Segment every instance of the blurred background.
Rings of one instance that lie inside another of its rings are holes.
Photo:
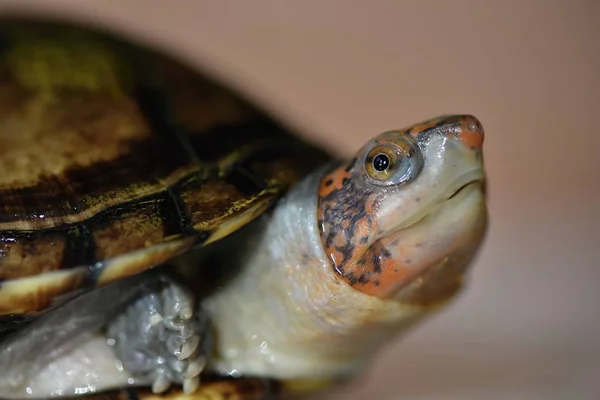
[[[127,36],[161,47],[212,73],[273,111],[308,138],[344,155],[350,154],[372,135],[443,113],[473,113],[486,127],[485,153],[489,182],[491,224],[488,239],[470,275],[468,288],[452,306],[385,350],[363,378],[325,395],[321,399],[600,399],[600,137],[597,120],[600,115],[600,1],[510,0],[330,1],[224,0],[175,1],[147,0],[0,0],[0,14],[17,11],[35,14],[62,16],[111,28]]]

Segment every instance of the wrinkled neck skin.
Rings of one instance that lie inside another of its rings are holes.
[[[278,205],[271,216],[253,226],[254,239],[248,241],[239,259],[244,261],[241,274],[230,284],[204,304],[214,320],[218,336],[217,353],[211,367],[224,373],[262,375],[278,378],[312,379],[341,378],[356,373],[390,337],[419,320],[426,311],[424,307],[402,303],[363,294],[346,284],[335,271],[324,252],[317,222],[318,185],[325,172],[319,171],[295,187]]]
[[[234,281],[204,303],[216,326],[217,347],[212,367],[224,373],[258,375],[286,379],[331,379],[348,377],[360,371],[377,352],[396,335],[455,297],[462,285],[464,274],[484,238],[487,222],[483,185],[484,175],[482,154],[483,128],[477,119],[467,115],[438,117],[403,130],[385,132],[372,140],[348,163],[320,170],[297,185],[276,207],[273,213],[250,227],[247,234],[255,234],[252,238],[232,247],[241,252],[231,260],[242,269]]]

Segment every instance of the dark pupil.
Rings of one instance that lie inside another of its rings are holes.
[[[388,169],[390,162],[389,158],[387,155],[383,154],[378,154],[373,160],[373,166],[377,171],[382,172]]]

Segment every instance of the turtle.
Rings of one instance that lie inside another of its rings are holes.
[[[471,114],[444,114],[404,128],[377,133],[347,160],[310,141],[222,81],[164,51],[121,37],[108,29],[59,20],[5,17],[0,22],[0,399],[92,396],[104,399],[260,399],[319,390],[359,375],[389,341],[448,305],[461,292],[465,276],[484,241],[487,225],[482,123]]]

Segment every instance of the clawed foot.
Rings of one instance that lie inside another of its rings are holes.
[[[135,383],[151,384],[154,393],[163,393],[174,383],[182,385],[185,393],[193,393],[199,387],[200,375],[207,363],[211,342],[211,333],[208,318],[203,312],[197,310],[197,300],[186,288],[170,279],[165,277],[155,291],[150,291],[132,304],[109,325],[107,331],[107,342],[114,347],[117,357],[122,365],[117,365],[131,373]]]

